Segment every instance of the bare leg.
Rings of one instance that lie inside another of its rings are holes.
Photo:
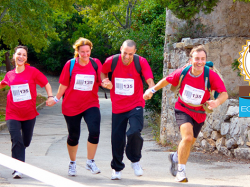
[[[90,159],[94,159],[96,152],[98,144],[93,144],[89,142],[87,142],[87,159],[92,160]]]
[[[179,143],[178,150],[178,163],[181,164],[186,164],[189,156],[191,147],[195,141],[196,140],[193,136],[193,125],[192,127],[191,123],[185,123],[180,126],[180,130],[182,138],[181,142]]]
[[[68,151],[69,155],[71,161],[76,161],[76,156],[78,148],[78,145],[74,146],[71,146],[67,144]]]

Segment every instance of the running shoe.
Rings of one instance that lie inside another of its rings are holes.
[[[11,174],[13,175],[13,179],[21,179],[22,177],[22,173],[18,172],[19,171],[15,171]]]
[[[182,171],[178,171],[175,178],[175,181],[180,182],[188,182],[188,180],[186,176],[186,174],[184,170],[180,170]]]
[[[170,173],[175,177],[177,173],[178,169],[178,162],[176,162],[173,160],[174,152],[170,152],[168,156],[169,160],[171,163],[170,169]]]
[[[134,170],[134,174],[137,176],[142,176],[143,174],[143,170],[140,165],[139,162],[133,162],[135,163],[131,163],[131,166]]]
[[[89,163],[88,160],[85,167],[86,169],[91,171],[91,173],[96,174],[101,173],[100,169],[97,167],[94,160],[91,160]]]
[[[70,162],[69,166],[68,175],[71,176],[76,176],[76,172],[77,174],[76,169],[76,163],[72,162]]]
[[[111,180],[120,180],[121,178],[121,171],[116,171],[113,169],[112,173]]]

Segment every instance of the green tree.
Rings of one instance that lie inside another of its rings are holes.
[[[76,1],[74,0],[42,0],[44,1],[36,0],[0,0],[0,39],[1,43],[6,45],[9,49],[13,49],[16,45],[20,44],[27,45],[29,44],[33,46],[36,51],[39,51],[40,49],[49,45],[48,37],[53,38],[58,38],[57,33],[55,32],[53,16],[52,15],[54,10],[71,11],[73,3]],[[0,45],[0,50],[3,49]]]

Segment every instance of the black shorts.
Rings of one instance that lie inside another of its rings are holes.
[[[179,127],[183,124],[188,122],[192,124],[193,126],[193,134],[194,138],[197,138],[199,133],[200,132],[202,127],[204,124],[204,122],[200,123],[198,123],[189,115],[184,112],[181,111],[177,109],[175,109],[175,115],[177,124]]]

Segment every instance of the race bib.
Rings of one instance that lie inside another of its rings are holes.
[[[77,74],[75,79],[74,90],[87,91],[92,91],[94,83],[95,77],[94,75],[89,75]]]
[[[134,79],[126,78],[115,78],[115,94],[121,95],[125,95],[129,96],[134,94]]]
[[[31,98],[31,96],[29,86],[27,82],[26,84],[14,85],[11,86],[11,90],[13,98],[13,101],[16,102],[24,101],[32,99]]]
[[[193,87],[186,84],[182,93],[182,97],[184,101],[184,102],[189,103],[196,105],[200,105],[202,100],[205,93],[205,91],[203,90],[197,89]]]

